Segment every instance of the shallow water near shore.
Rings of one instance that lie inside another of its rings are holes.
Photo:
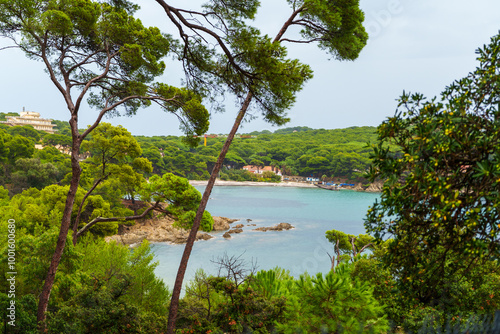
[[[379,198],[379,194],[350,191],[331,191],[315,188],[261,187],[250,187],[246,186],[236,187],[217,186],[213,189],[207,209],[213,216],[221,216],[241,220],[231,225],[244,224],[243,233],[233,234],[231,239],[221,237],[224,232],[214,233],[215,239],[195,242],[184,281],[186,282],[193,278],[197,269],[201,268],[210,274],[217,274],[217,266],[211,261],[225,254],[229,256],[241,256],[249,265],[253,262],[257,264],[257,269],[270,269],[277,266],[289,270],[292,275],[297,277],[306,271],[311,274],[330,270],[330,260],[327,252],[332,253],[334,247],[325,239],[325,231],[335,229],[352,234],[365,233],[363,222],[367,209]],[[162,278],[172,289],[184,246],[164,243],[153,243],[152,249],[159,264],[156,270],[157,275]],[[253,231],[256,227],[272,226],[281,222],[292,224],[296,228],[286,231],[271,231],[265,232]],[[205,187],[196,186],[202,193]],[[257,226],[247,226],[253,223]]]

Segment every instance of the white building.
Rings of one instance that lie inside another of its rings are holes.
[[[28,111],[24,111],[24,107],[22,112],[20,112],[20,116],[6,116],[6,121],[0,122],[11,126],[24,125],[31,125],[37,130],[41,131],[45,131],[52,134],[55,133],[54,127],[57,125],[51,123],[53,122],[49,119],[40,118],[40,113],[36,112]]]

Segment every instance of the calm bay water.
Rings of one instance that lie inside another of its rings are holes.
[[[327,252],[332,253],[334,247],[325,239],[325,231],[335,229],[352,234],[365,233],[363,219],[369,206],[373,204],[378,194],[349,191],[329,191],[317,188],[262,187],[236,186],[229,187],[218,186],[213,189],[207,209],[213,216],[222,216],[241,220],[231,225],[244,224],[243,233],[235,234],[228,240],[222,237],[223,232],[213,234],[216,238],[206,241],[196,241],[186,273],[185,281],[191,279],[198,268],[203,268],[208,274],[216,274],[218,268],[211,261],[225,254],[239,256],[249,263],[256,262],[258,269],[270,269],[278,266],[290,270],[291,274],[297,277],[306,271],[311,274],[330,270],[330,260]],[[155,272],[172,288],[185,245],[173,245],[165,243],[155,243],[151,246],[159,264]],[[256,227],[271,226],[281,222],[291,223],[296,228],[286,231],[253,231]],[[196,187],[202,192],[205,187]],[[258,226],[246,226],[254,223]]]

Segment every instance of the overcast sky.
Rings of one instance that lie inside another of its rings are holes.
[[[290,45],[289,55],[310,65],[314,71],[314,76],[297,96],[297,103],[289,112],[292,121],[285,126],[307,126],[313,128],[333,129],[354,126],[376,126],[394,113],[397,99],[403,90],[422,93],[429,97],[436,96],[451,82],[464,76],[477,66],[475,50],[488,42],[500,30],[500,0],[478,0],[473,2],[462,0],[360,0],[360,6],[365,13],[365,26],[370,36],[369,42],[355,62],[340,62],[328,59],[327,55],[313,45]],[[24,106],[27,110],[40,112],[42,117],[63,120],[69,120],[69,114],[60,95],[44,71],[41,63],[27,59],[19,50],[8,49],[0,51],[0,112],[20,112]],[[181,135],[176,118],[154,107],[141,110],[133,118],[125,117],[104,120],[116,124],[121,124],[136,135]],[[273,37],[291,12],[285,0],[262,0],[263,5],[254,26]],[[171,28],[162,9],[154,0],[135,0],[142,8],[137,14],[145,25],[158,27],[168,33]],[[228,133],[238,109],[234,103],[228,102],[225,113],[212,116],[209,133]],[[259,118],[243,125],[241,133],[267,129],[272,131],[276,129]],[[168,67],[166,73],[160,80],[174,85],[180,82],[180,69]],[[80,129],[94,120],[97,112],[86,107],[80,111]],[[198,1],[166,1],[173,5],[185,8],[190,4],[194,10]],[[5,46],[9,41],[0,39],[0,46]]]

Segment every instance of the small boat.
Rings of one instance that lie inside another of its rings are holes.
[[[322,184],[314,184],[318,187],[322,189],[329,190],[339,190],[339,188],[335,185],[330,186]]]

